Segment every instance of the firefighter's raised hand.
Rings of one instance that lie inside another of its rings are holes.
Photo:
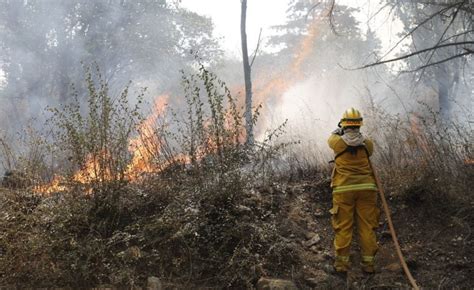
[[[342,128],[338,128],[331,133],[334,134],[342,136],[344,133],[344,132]]]

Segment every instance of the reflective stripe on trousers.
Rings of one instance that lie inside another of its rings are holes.
[[[374,262],[375,258],[375,256],[363,256],[362,255],[361,260],[363,263],[367,263],[370,264]]]
[[[336,256],[336,260],[339,261],[345,262],[349,262],[349,256]]]
[[[333,193],[345,192],[356,191],[365,191],[370,190],[375,191],[377,190],[377,186],[373,183],[366,183],[362,184],[346,185],[341,186],[337,186],[333,188]]]

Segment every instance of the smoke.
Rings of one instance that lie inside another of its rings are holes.
[[[411,115],[424,116],[428,118],[440,118],[447,122],[454,122],[468,128],[473,116],[473,57],[409,72],[400,73],[397,69],[415,69],[431,60],[430,55],[398,62],[398,65],[381,65],[370,69],[358,70],[351,69],[377,60],[390,49],[390,56],[397,56],[413,49],[421,49],[433,46],[438,36],[425,35],[426,30],[417,31],[416,42],[405,40],[402,46],[391,49],[397,41],[394,35],[376,35],[369,25],[363,26],[358,20],[353,18],[354,11],[348,7],[338,6],[334,13],[337,35],[333,33],[333,28],[327,22],[317,21],[308,24],[307,33],[297,45],[285,43],[292,48],[294,56],[288,65],[283,63],[284,71],[280,82],[290,82],[285,91],[263,103],[267,108],[262,128],[275,127],[287,120],[287,138],[301,141],[316,147],[325,148],[328,135],[335,129],[342,114],[347,108],[354,107],[360,109],[369,120],[374,109],[393,117],[408,121]],[[414,22],[402,23],[393,13],[386,18],[396,19],[399,32],[403,32],[403,25],[413,25],[423,20],[422,15],[413,14]],[[427,25],[435,28],[434,34],[441,33],[443,27],[438,18]],[[441,59],[457,52],[444,50],[436,53],[434,59]],[[364,129],[369,135],[378,129],[369,123]],[[381,38],[390,39],[390,46],[382,45]],[[295,70],[304,77],[295,80]],[[295,64],[303,64],[295,69]],[[366,32],[362,31],[362,27],[366,27]]]
[[[152,98],[165,94],[172,95],[168,100],[170,107],[182,105],[180,70],[193,71],[193,56],[188,53],[191,48],[226,81],[237,96],[243,98],[241,62],[233,59],[224,59],[217,40],[213,38],[213,23],[210,19],[180,8],[177,1],[135,1],[123,0],[101,1],[12,1],[0,0],[0,105],[2,112],[0,119],[2,129],[15,132],[33,119],[34,126],[42,126],[47,118],[44,108],[60,106],[70,101],[72,83],[83,100],[88,93],[84,85],[84,65],[96,63],[109,84],[111,95],[117,95],[128,82],[132,80],[131,97],[142,87],[148,87],[149,104],[153,104]],[[374,60],[387,49],[370,26],[365,27],[355,15],[361,15],[360,11],[340,5],[335,8],[333,22],[329,23],[323,5],[314,8],[311,1],[294,1],[291,9],[302,9],[289,18],[287,27],[281,26],[267,44],[269,53],[260,52],[253,68],[255,105],[263,104],[263,109],[256,132],[262,139],[266,132],[288,120],[285,139],[302,141],[307,147],[326,148],[325,139],[336,126],[342,113],[349,107],[359,108],[363,114],[375,106],[393,115],[409,116],[411,112],[422,112],[426,107],[438,112],[444,109],[440,101],[441,92],[445,92],[451,116],[459,118],[461,122],[472,121],[474,71],[472,57],[437,70],[427,70],[421,78],[418,74],[396,74],[392,67],[383,65],[369,70],[348,70]],[[405,46],[430,47],[432,39],[416,37],[417,43],[406,43]],[[446,76],[444,81],[431,81],[441,76]],[[410,62],[397,67],[410,67]],[[365,127],[370,135],[373,128]],[[398,24],[408,27],[410,23]]]
[[[111,95],[117,95],[128,82],[132,81],[132,92],[146,86],[151,97],[160,95],[165,92],[180,93],[180,70],[191,70],[189,64],[193,57],[188,53],[192,49],[201,51],[200,57],[210,62],[210,56],[217,60],[221,53],[217,44],[213,37],[213,28],[211,20],[181,8],[175,1],[130,1],[126,0],[98,1],[77,0],[79,1],[1,1],[0,26],[0,63],[3,67],[0,71],[0,105],[4,112],[1,117],[2,128],[14,131],[19,130],[33,118],[36,124],[42,124],[47,118],[44,114],[44,109],[49,106],[56,107],[67,103],[71,99],[73,85],[83,100],[88,92],[84,85],[84,67],[97,64],[104,79],[108,81]]]
[[[316,154],[319,159],[323,156],[328,156],[326,141],[331,132],[336,128],[342,114],[347,108],[354,107],[363,110],[369,103],[379,101],[380,81],[376,81],[377,71],[373,70],[362,71],[345,69],[344,67],[353,67],[362,59],[369,59],[374,52],[369,47],[377,46],[376,40],[364,38],[364,34],[357,28],[356,21],[350,14],[352,10],[344,6],[336,15],[336,20],[344,23],[340,35],[335,34],[332,27],[325,17],[316,17],[310,21],[306,21],[306,33],[295,43],[286,45],[287,49],[280,52],[280,63],[272,66],[281,69],[265,74],[261,74],[269,86],[256,86],[255,92],[264,107],[258,134],[260,139],[265,138],[269,128],[275,128],[286,122],[284,140],[300,142],[297,150],[299,155]],[[255,83],[261,83],[258,73]]]

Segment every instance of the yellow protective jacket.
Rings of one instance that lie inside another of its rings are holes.
[[[355,156],[350,152],[345,152],[338,156],[335,161],[335,165],[332,177],[331,187],[332,187],[334,193],[341,192],[368,190],[372,190],[376,191],[377,189],[373,172],[370,166],[368,158],[373,152],[373,142],[366,138],[364,142],[367,151],[362,148],[357,149]],[[347,149],[348,145],[344,141],[340,135],[336,134],[332,134],[329,138],[328,143],[330,147],[334,152],[336,156]]]

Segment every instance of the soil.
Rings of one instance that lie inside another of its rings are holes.
[[[394,245],[389,232],[385,216],[381,216],[379,228],[377,232],[379,249],[376,259],[376,273],[372,275],[363,274],[359,267],[359,256],[356,233],[353,239],[351,253],[352,268],[346,277],[341,277],[332,271],[333,256],[332,245],[333,231],[331,227],[329,210],[333,204],[328,180],[322,182],[308,181],[301,181],[288,185],[285,211],[288,219],[282,223],[290,226],[289,237],[298,243],[299,254],[304,264],[302,279],[297,284],[300,289],[339,288],[374,289],[411,288],[398,261]],[[405,198],[398,196],[387,196],[388,202],[401,247],[409,268],[419,286],[425,289],[442,288],[451,288],[474,289],[473,241],[471,233],[474,217],[474,203],[459,205],[453,205],[444,200],[426,202],[421,199]],[[317,234],[319,238],[313,239]]]
[[[332,247],[333,231],[331,225],[329,210],[332,206],[332,197],[328,180],[320,177],[307,180],[299,180],[288,183],[276,184],[270,188],[262,189],[260,194],[279,204],[277,218],[278,225],[277,230],[290,244],[294,245],[301,265],[292,265],[290,260],[286,266],[289,273],[286,277],[267,277],[292,280],[299,289],[390,289],[411,288],[398,261],[385,217],[382,215],[377,233],[379,246],[379,251],[376,258],[376,273],[372,275],[363,274],[359,267],[357,235],[354,235],[351,254],[352,268],[346,278],[336,274],[331,270],[334,258]],[[471,231],[474,219],[474,202],[470,201],[461,203],[425,195],[419,193],[394,194],[387,196],[393,220],[406,261],[420,288],[426,289],[443,288],[474,289],[473,239]],[[165,289],[187,289],[175,284],[169,284]]]

